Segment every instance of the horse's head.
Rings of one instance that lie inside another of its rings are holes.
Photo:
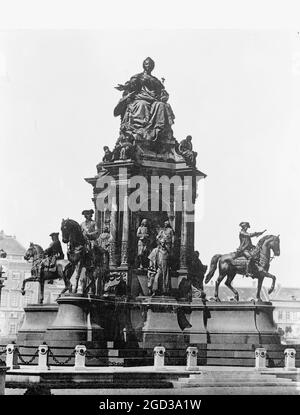
[[[82,242],[83,238],[83,236],[82,231],[80,226],[77,222],[73,220],[68,218],[69,219],[62,220],[61,228],[62,236],[62,240],[64,243],[68,243],[72,240],[77,243],[78,242]]]
[[[269,242],[269,245],[272,250],[274,254],[274,256],[280,256],[280,235],[276,235],[278,236],[272,236],[272,237]]]
[[[62,219],[61,229],[62,235],[62,239],[63,243],[68,243],[70,239],[70,220],[68,219]]]
[[[42,256],[43,252],[42,248],[38,245],[31,242],[29,247],[27,250],[24,255],[24,259],[28,261],[28,260],[32,258],[34,259],[38,257]]]
[[[263,249],[263,247],[268,248],[272,250],[274,254],[274,256],[279,256],[280,254],[280,243],[279,234],[278,236],[270,235],[265,235],[264,237],[260,239],[257,246],[261,249]]]

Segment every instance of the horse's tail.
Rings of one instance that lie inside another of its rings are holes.
[[[210,281],[214,274],[216,270],[217,266],[219,260],[222,255],[221,254],[217,254],[213,256],[210,264],[210,268],[208,273],[205,279],[205,284],[206,284]]]

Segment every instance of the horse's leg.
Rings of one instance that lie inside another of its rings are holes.
[[[258,275],[257,292],[256,297],[256,301],[261,302],[262,302],[261,296],[260,295],[263,281],[264,277],[262,273],[260,272]]]
[[[236,301],[239,301],[239,294],[238,292],[231,284],[236,274],[237,273],[232,273],[228,275],[226,281],[225,280],[225,285],[234,293],[234,297]]]
[[[72,285],[71,285],[69,276],[68,269],[72,267],[68,267],[69,263],[65,268],[65,270],[62,265],[59,264],[57,267],[57,275],[59,279],[63,279],[65,286],[59,295],[60,296],[69,290],[70,294],[72,291]]]
[[[78,266],[78,270],[76,276],[76,281],[75,286],[74,293],[77,293],[78,289],[79,280],[83,266],[82,261],[79,261]]]
[[[226,275],[227,274],[222,274],[220,273],[215,283],[215,295],[214,293],[215,299],[218,303],[219,302],[221,301],[218,294],[219,290],[219,286],[221,282],[222,282]]]
[[[39,304],[43,304],[44,296],[44,283],[45,285],[44,275],[40,277],[39,286],[38,300]]]
[[[269,290],[268,289],[268,294],[271,294],[273,291],[275,287],[276,279],[277,278],[273,275],[265,271],[263,273],[264,277],[269,278],[273,279],[272,280],[272,284]]]
[[[69,262],[64,269],[63,271],[62,269],[63,278],[65,285],[65,287],[60,294],[60,295],[64,294],[68,289],[71,294],[72,292],[72,288],[71,279],[73,275],[75,269],[75,265],[74,264]]]
[[[225,262],[219,261],[219,275],[215,283],[215,299],[218,303],[219,302],[221,301],[218,294],[219,290],[219,286],[220,284],[226,276],[228,271],[228,264]]]
[[[34,282],[38,279],[37,278],[36,276],[33,276],[29,277],[23,280],[23,282],[21,288],[21,294],[24,295],[25,295],[25,287],[28,282]]]

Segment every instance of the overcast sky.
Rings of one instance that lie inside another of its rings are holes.
[[[300,67],[300,37],[297,31],[195,30],[106,30],[100,31],[83,30],[13,31],[0,33],[0,97],[1,185],[0,226],[7,234],[14,234],[26,248],[31,240],[45,247],[50,243],[49,233],[60,229],[61,218],[69,217],[82,222],[81,210],[92,207],[92,187],[83,180],[96,174],[96,165],[103,157],[102,145],[113,146],[117,138],[120,120],[112,115],[113,109],[120,97],[120,92],[113,87],[128,80],[130,76],[141,71],[143,58],[150,56],[155,60],[156,66],[153,74],[159,78],[164,77],[166,88],[170,95],[169,101],[175,114],[174,136],[180,141],[189,134],[193,137],[194,148],[198,153],[198,168],[208,176],[200,185],[196,217],[196,246],[204,263],[208,263],[214,254],[231,252],[238,247],[239,222],[249,220],[252,232],[267,229],[269,234],[281,234],[281,256],[272,262],[271,270],[281,285],[300,286],[299,259],[300,199],[299,195]]]

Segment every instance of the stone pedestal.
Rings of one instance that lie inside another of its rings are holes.
[[[68,295],[64,295],[57,300],[59,306],[57,315],[51,326],[46,331],[44,339],[49,346],[55,347],[64,346],[69,348],[81,344],[85,344],[89,341],[99,342],[103,339],[102,334],[103,330],[99,323],[99,319],[97,309],[97,303],[99,303],[99,299],[75,294]]]
[[[187,318],[192,326],[184,331],[189,333],[191,343],[232,343],[265,344],[280,344],[280,338],[277,332],[273,317],[273,307],[271,303],[266,302],[262,303],[257,303],[241,302],[237,303],[229,302],[208,302],[204,303],[200,300],[191,302],[191,314]]]
[[[25,316],[22,326],[18,332],[16,341],[18,345],[26,346],[37,347],[44,342],[45,334],[47,328],[51,326],[56,317],[58,309],[58,304],[46,304],[42,305],[36,304],[32,304],[24,308]]]

